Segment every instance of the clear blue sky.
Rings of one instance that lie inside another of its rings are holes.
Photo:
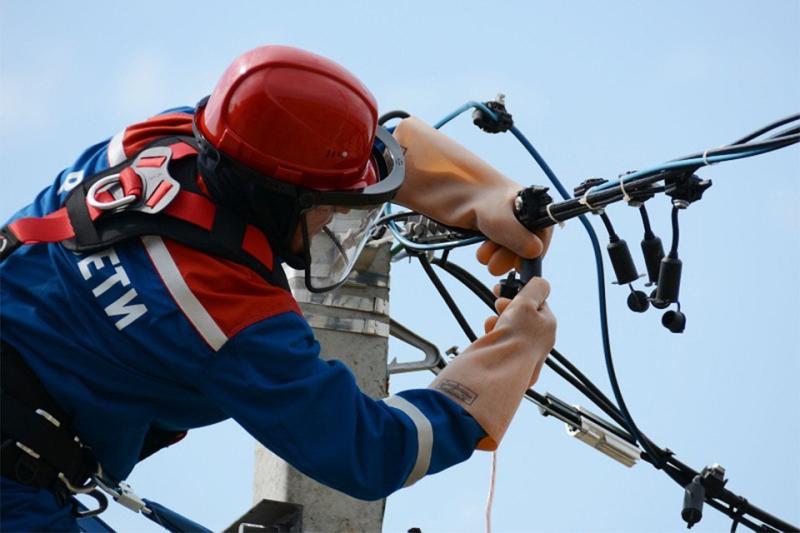
[[[294,44],[334,58],[360,76],[376,95],[383,111],[401,107],[432,122],[469,99],[485,99],[504,91],[517,123],[570,187],[591,176],[606,177],[728,142],[800,107],[800,4],[796,0],[747,2],[683,1],[465,2],[0,2],[0,219],[24,205],[86,146],[165,108],[193,103],[209,92],[229,61],[246,49],[266,43]],[[682,298],[689,324],[683,336],[672,335],[660,326],[660,312],[634,316],[625,305],[626,290],[609,285],[611,332],[621,386],[640,427],[695,468],[717,461],[729,469],[730,488],[782,517],[800,524],[800,387],[800,289],[797,284],[800,255],[800,149],[796,148],[702,171],[715,182],[701,203],[685,212],[680,252],[684,262]],[[628,470],[565,434],[563,426],[524,403],[500,450],[494,516],[495,531],[680,531],[681,489],[645,463]],[[218,531],[250,507],[254,442],[231,422],[192,432],[186,441],[140,464],[129,480],[138,493],[172,507]],[[557,346],[608,391],[601,353],[591,252],[580,226],[573,224],[557,232],[544,269],[553,286],[551,304],[560,321]],[[389,497],[384,530],[397,532],[417,525],[427,532],[481,530],[490,456],[479,452],[470,461]],[[392,315],[444,347],[466,342],[414,265],[396,264],[393,272]],[[445,130],[522,184],[545,179],[511,137],[480,134],[463,118]],[[609,211],[620,233],[636,249],[642,233],[635,211],[619,206]],[[156,529],[147,521],[114,504],[104,518],[122,531]],[[588,404],[546,370],[537,388],[583,406]],[[668,205],[655,201],[650,211],[658,234],[668,240]],[[730,524],[709,508],[695,531],[726,531]],[[393,377],[392,390],[427,385],[429,375]],[[479,324],[485,312],[461,290],[469,316]],[[489,281],[467,250],[456,256]],[[400,357],[412,357],[402,346],[392,346]]]

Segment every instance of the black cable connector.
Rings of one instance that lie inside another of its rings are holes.
[[[505,104],[505,96],[502,94],[498,94],[495,100],[484,102],[484,105],[492,111],[496,115],[497,121],[489,116],[484,110],[477,108],[472,112],[473,123],[485,132],[494,134],[508,131],[514,124],[512,116],[506,109]]]
[[[668,255],[661,260],[659,271],[658,285],[652,296],[652,304],[659,309],[664,309],[673,303],[678,303],[678,309],[667,311],[662,317],[662,324],[673,333],[683,333],[686,323],[686,318],[680,309],[679,298],[680,284],[682,269],[682,261],[678,258],[679,231],[678,212],[689,205],[686,200],[678,199],[673,199],[672,220],[672,243]]]
[[[685,488],[683,507],[681,514],[682,519],[687,523],[687,529],[690,529],[702,519],[702,511],[705,498],[705,489],[702,483],[701,476],[697,475]]]
[[[618,236],[608,216],[603,209],[595,209],[594,213],[600,216],[609,236],[609,242],[607,246],[607,252],[615,274],[617,285],[629,285],[631,292],[627,299],[627,304],[630,310],[639,313],[645,312],[649,307],[649,300],[646,294],[633,288],[632,283],[641,277],[637,269],[626,241]],[[573,190],[575,198],[583,197],[591,188],[606,182],[607,180],[595,178],[585,180]]]

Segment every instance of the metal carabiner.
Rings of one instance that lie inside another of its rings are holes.
[[[87,202],[93,207],[100,210],[110,210],[125,206],[137,200],[137,196],[131,194],[115,200],[107,202],[102,202],[96,199],[96,195],[100,192],[100,189],[115,183],[119,184],[120,174],[115,174],[103,178],[94,183],[89,189],[86,196]]]
[[[98,515],[105,511],[108,507],[108,499],[100,492],[96,488],[85,494],[95,499],[98,503],[98,507],[94,509],[88,509],[84,511],[79,510],[79,506],[83,504],[75,499],[73,499],[72,510],[72,515],[77,518],[86,518]]]

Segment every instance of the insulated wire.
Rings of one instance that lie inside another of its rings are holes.
[[[598,387],[562,354],[554,348],[550,352],[551,357],[544,360],[547,366],[571,385],[610,417],[623,428],[627,425],[619,411]],[[498,314],[494,306],[495,296],[488,288],[470,273],[451,262],[438,258],[432,258],[431,264],[438,266],[447,272],[470,290],[496,314]],[[622,429],[616,428],[614,432],[623,439],[631,441],[634,439]],[[559,363],[565,367],[561,367]]]
[[[733,142],[732,144],[741,144],[754,139],[765,133],[788,123],[800,120],[800,113],[797,113],[776,121],[753,132]]]
[[[674,259],[678,258],[679,232],[679,224],[678,219],[679,209],[677,206],[673,206],[671,215],[672,233],[672,238],[671,247],[669,253],[669,257]]]
[[[635,439],[653,460],[661,463],[661,454],[652,447],[650,441],[643,439],[641,433],[632,418],[622,395],[615,373],[611,351],[608,327],[607,310],[604,276],[604,267],[598,237],[586,216],[582,215],[578,217],[588,234],[593,248],[596,266],[602,341],[606,365],[613,392],[619,408],[629,430]],[[509,129],[533,158],[563,198],[568,201],[572,197],[546,162],[526,137],[515,125]],[[454,118],[470,108],[478,108],[495,120],[497,116],[486,105],[476,102],[467,102],[458,109],[439,121],[434,127],[439,128]]]
[[[688,482],[687,477],[697,475],[694,470],[677,460],[669,450],[661,450],[638,430],[622,397],[611,357],[604,278],[604,271],[598,238],[587,218],[581,213],[578,217],[589,235],[595,257],[600,307],[601,331],[607,370],[614,394],[627,427],[646,452],[643,458],[665,472],[682,487]],[[761,154],[792,144],[800,140],[800,134],[793,133],[782,139],[778,138],[758,144],[764,145],[764,149],[752,150],[737,149],[735,153],[709,157],[707,151],[699,164],[696,157],[673,162],[649,170],[650,173],[658,174],[670,169],[694,166],[698,168],[712,162],[724,161]],[[749,514],[766,523],[776,524],[783,529],[793,529],[791,525],[748,503],[744,511],[734,514],[732,506],[726,508],[708,496],[707,503],[737,521],[755,530],[763,529],[745,518],[743,514]],[[529,152],[565,200],[570,200],[570,195],[535,149],[516,127],[512,127],[511,131]],[[422,265],[457,319],[464,322],[462,329],[472,332],[462,314],[428,263],[420,258]],[[496,119],[494,113],[481,103],[469,102],[437,123],[436,128],[440,127],[470,108],[479,108]],[[525,395],[542,406],[548,400],[529,388]],[[636,173],[597,189],[609,189],[623,181],[627,184]],[[719,498],[744,500],[724,488]],[[403,237],[392,220],[387,223],[395,237]],[[657,176],[654,180],[637,180],[637,184],[657,181],[666,176]],[[420,245],[404,239],[414,247]],[[763,132],[781,125],[777,123]],[[441,249],[449,249],[456,246],[448,246]]]

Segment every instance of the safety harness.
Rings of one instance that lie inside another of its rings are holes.
[[[18,219],[0,229],[0,262],[22,245],[59,242],[67,249],[81,253],[91,253],[131,238],[147,235],[163,236],[194,248],[249,267],[273,285],[289,289],[282,269],[273,269],[274,259],[266,236],[256,227],[246,223],[237,215],[214,203],[198,184],[196,171],[197,145],[193,137],[166,137],[156,141],[125,161],[85,180],[72,190],[61,208],[45,216]]]
[[[40,243],[61,243],[66,249],[81,253],[91,253],[132,238],[148,235],[158,235],[248,267],[272,285],[289,290],[282,268],[274,268],[275,261],[267,238],[260,230],[213,202],[198,180],[197,168],[198,146],[194,137],[162,137],[123,162],[87,179],[72,190],[61,208],[45,216],[18,219],[0,229],[0,262],[22,246]],[[95,481],[104,475],[90,448],[83,445],[70,425],[69,419],[13,346],[2,341],[2,475],[28,485],[53,490],[64,502],[70,494],[85,493],[97,498],[100,507],[89,513],[73,512],[79,517],[104,511],[107,501],[95,488]],[[186,433],[152,427],[145,437],[139,461],[182,438]]]

